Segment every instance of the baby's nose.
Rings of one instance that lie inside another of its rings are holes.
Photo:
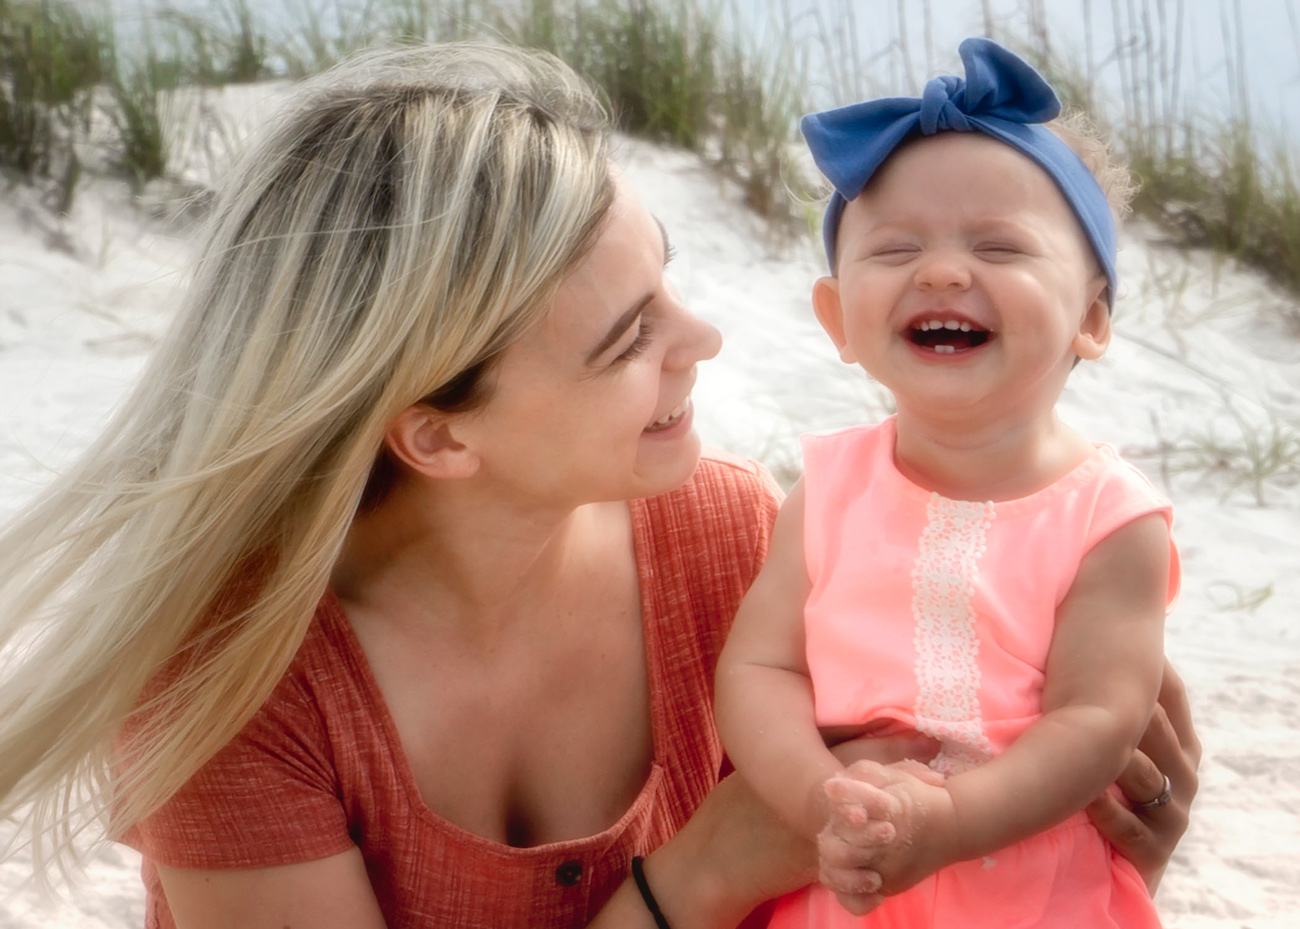
[[[923,257],[917,268],[914,279],[917,287],[926,290],[960,290],[970,286],[970,273],[967,264],[955,250],[943,250],[929,253]]]

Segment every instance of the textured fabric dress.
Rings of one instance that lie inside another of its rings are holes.
[[[804,438],[805,549],[812,589],[805,608],[806,645],[818,726],[841,726],[888,720],[938,739],[943,747],[931,767],[951,776],[999,754],[1040,716],[1044,672],[1057,609],[1069,590],[1084,555],[1103,537],[1142,515],[1158,512],[1171,519],[1171,505],[1140,473],[1105,444],[1059,481],[1027,497],[1000,503],[953,501],[920,488],[899,472],[894,462],[895,422]],[[1109,846],[1081,812],[1056,827],[988,857],[946,868],[863,917],[851,916],[819,885],[780,901],[771,925],[783,929],[810,927],[986,927],[1154,927],[1160,925],[1144,884],[1132,866]],[[1167,601],[1171,605],[1179,587],[1179,562],[1172,544]]]
[[[147,929],[174,929],[175,924],[157,877],[156,864],[191,869],[258,868],[312,860],[360,847],[388,929],[576,929],[586,925],[628,874],[631,856],[646,855],[677,832],[717,781],[724,757],[713,723],[713,679],[717,658],[737,607],[765,557],[780,494],[768,474],[752,462],[710,453],[687,485],[663,496],[631,503],[641,595],[654,749],[652,770],[635,801],[619,820],[595,836],[525,848],[507,846],[461,830],[424,805],[382,695],[336,597],[326,594],[291,668],[254,720],[157,813],[128,832],[124,840],[143,853]]]

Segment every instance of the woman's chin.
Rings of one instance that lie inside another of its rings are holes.
[[[676,489],[691,479],[698,465],[702,449],[701,439],[688,422],[684,428],[675,425],[671,431],[675,434],[668,440],[660,433],[643,434],[641,453],[638,457],[637,472],[638,482],[644,489],[637,496],[652,496]]]

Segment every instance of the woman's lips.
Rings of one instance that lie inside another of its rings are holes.
[[[680,423],[691,410],[691,399],[688,394],[676,407],[663,417],[646,427],[646,432],[661,432],[672,428]]]

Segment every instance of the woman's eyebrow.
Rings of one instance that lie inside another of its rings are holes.
[[[593,350],[587,356],[586,362],[590,364],[613,345],[642,313],[646,305],[654,299],[655,294],[649,293],[642,297],[616,320],[610,329]]]
[[[600,342],[587,356],[587,364],[591,363],[616,342],[642,312],[644,308],[653,298],[655,294],[647,294],[620,316]],[[666,266],[673,254],[666,227],[658,217],[652,216],[661,233],[664,261]]]
[[[642,312],[644,308],[654,297],[652,293],[644,296],[617,319],[611,328],[594,349],[587,355],[587,364],[591,363],[616,342]],[[652,216],[661,233],[664,261],[666,266],[673,254],[666,227],[658,217]]]

